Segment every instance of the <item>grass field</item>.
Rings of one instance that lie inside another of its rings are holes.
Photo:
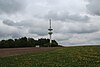
[[[59,48],[51,50],[44,52],[33,53],[20,55],[11,56],[5,57],[1,57],[0,60],[0,67],[100,67],[100,46],[83,46],[85,47],[80,46],[82,47],[67,47]]]

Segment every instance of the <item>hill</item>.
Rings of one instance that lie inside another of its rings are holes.
[[[67,47],[57,48],[56,50],[56,48],[52,50],[44,52],[34,53],[19,55],[15,56],[3,57],[0,58],[0,67],[99,67],[100,65],[100,46],[82,46],[78,47],[79,46],[75,47]]]

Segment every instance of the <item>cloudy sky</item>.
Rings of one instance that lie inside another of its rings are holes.
[[[17,38],[26,36],[27,37],[32,37],[36,39],[43,37],[43,38],[47,38],[49,37],[47,33],[48,33],[49,23],[49,19],[52,19],[52,26],[54,30],[53,39],[57,40],[59,44],[66,45],[81,45],[88,44],[86,45],[92,44],[92,45],[96,44],[96,45],[100,44],[100,0],[0,0],[0,40],[4,39],[13,38]]]

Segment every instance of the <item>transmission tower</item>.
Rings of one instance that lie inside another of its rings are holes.
[[[53,29],[51,27],[51,19],[49,19],[49,22],[50,26],[48,30],[48,33],[50,37],[50,47],[52,43],[52,39]]]

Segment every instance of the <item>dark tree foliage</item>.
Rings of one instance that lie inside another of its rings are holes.
[[[38,39],[38,45],[40,45],[40,47],[48,47],[50,45],[46,45],[49,43],[49,39],[45,39],[41,38],[42,39]]]
[[[37,41],[32,38],[28,38],[27,41],[27,45],[33,47],[35,47],[37,42]]]
[[[36,40],[32,38],[22,37],[23,38],[16,39],[12,40],[14,39],[2,40],[0,42],[0,48],[10,48],[23,47],[36,47],[34,46],[39,45],[41,47],[58,47],[59,46],[57,42],[54,40],[53,39],[51,44],[49,43],[49,39],[43,38]]]

